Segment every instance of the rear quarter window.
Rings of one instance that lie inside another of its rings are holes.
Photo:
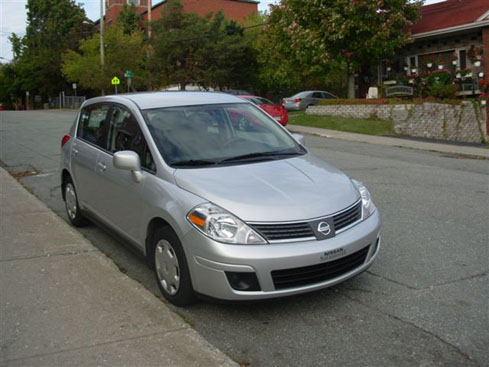
[[[97,105],[93,106],[89,106],[81,111],[77,132],[77,137],[96,145],[106,150],[108,129],[109,127],[107,121],[107,116],[110,106],[108,105]]]

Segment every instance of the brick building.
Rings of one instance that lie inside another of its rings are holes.
[[[227,18],[232,19],[238,22],[242,23],[249,15],[258,13],[258,7],[259,1],[251,0],[181,0],[185,12],[196,12],[199,16],[203,16],[211,12],[214,13],[221,10]],[[148,20],[148,0],[105,0],[105,23],[110,24],[115,22],[125,3],[126,5],[134,4],[136,7],[136,12],[142,15],[143,20]],[[151,18],[153,22],[161,17],[161,12],[167,1],[168,0],[153,0],[151,4]]]
[[[411,29],[414,42],[404,48],[401,54],[404,62],[409,66],[409,70],[416,68],[420,72],[429,70],[428,65],[433,56],[438,64],[442,64],[446,68],[463,69],[472,69],[474,76],[482,72],[489,76],[489,62],[483,62],[479,65],[471,60],[470,55],[471,49],[483,49],[485,45],[484,59],[489,58],[489,0],[449,0],[422,7],[419,21]],[[479,93],[475,84],[477,77],[473,77],[473,85],[462,85],[460,95],[467,95]]]

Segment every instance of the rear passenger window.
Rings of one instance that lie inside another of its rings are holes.
[[[319,99],[323,98],[323,97],[322,93],[318,92],[314,92],[312,96],[312,98],[321,98]]]
[[[135,151],[140,157],[142,167],[154,172],[156,169],[153,159],[141,130],[134,116],[127,110],[118,106],[114,106],[111,113],[110,126],[110,130],[108,140],[108,150],[113,153],[118,151],[129,150]]]
[[[107,135],[108,131],[107,114],[109,110],[109,105],[95,105],[82,109],[77,131],[77,137],[102,148],[106,150]]]

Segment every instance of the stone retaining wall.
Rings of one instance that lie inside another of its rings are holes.
[[[479,143],[487,141],[486,124],[486,108],[470,102],[464,102],[460,105],[453,105],[432,103],[397,105],[334,105],[310,106],[305,113],[313,115],[326,115],[359,118],[375,118],[394,121],[394,129],[397,134],[438,139]]]

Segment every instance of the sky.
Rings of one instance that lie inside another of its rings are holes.
[[[27,0],[0,0],[0,62],[10,61],[12,57],[11,46],[8,38],[12,32],[20,36],[25,35],[26,21],[26,11],[25,7]],[[83,1],[77,1],[85,10],[88,18],[95,20],[100,18],[100,4],[99,0],[85,0]],[[260,0],[259,9],[260,11],[264,11],[268,9],[268,5],[270,4],[279,2],[279,0]],[[442,1],[444,0],[426,0],[424,4],[429,4]],[[155,4],[157,0],[152,0]]]

